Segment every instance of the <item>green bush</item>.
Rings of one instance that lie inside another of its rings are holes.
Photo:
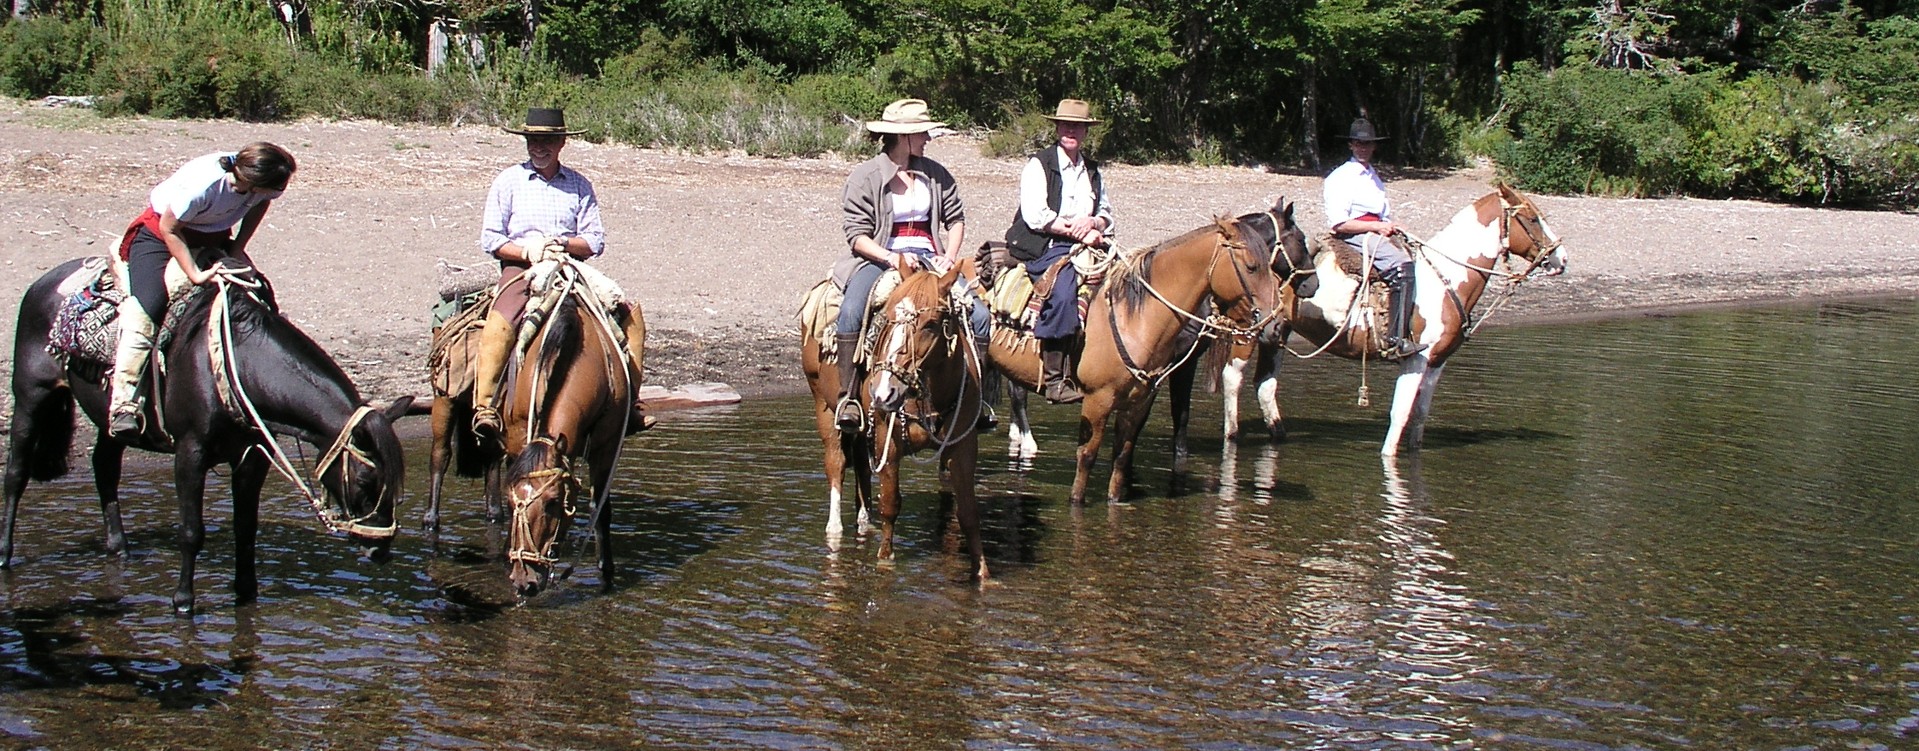
[[[197,26],[173,34],[157,35],[116,45],[92,79],[94,92],[105,95],[100,106],[106,114],[149,114],[162,117],[201,118],[222,117],[256,121],[278,119],[288,114],[281,104],[286,70],[292,66],[292,55],[285,45],[243,31],[213,26]]]
[[[50,17],[37,17],[0,26],[0,92],[19,97],[36,98],[57,94],[81,94],[86,92],[87,79],[103,45],[95,27],[83,21],[71,21]]]
[[[1711,170],[1694,140],[1708,131],[1712,90],[1719,81],[1718,75],[1656,75],[1643,72],[1568,66],[1547,73],[1522,62],[1507,80],[1506,101],[1512,112],[1513,141],[1500,147],[1496,156],[1502,176],[1523,188],[1552,193],[1588,192],[1642,196],[1674,193],[1699,183],[1701,170]]]

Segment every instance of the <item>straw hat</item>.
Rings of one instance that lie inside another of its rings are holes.
[[[568,136],[584,134],[586,130],[569,130],[565,123],[564,110],[557,108],[528,108],[524,126],[518,129],[502,125],[502,129],[509,133],[525,136]]]
[[[1076,99],[1061,99],[1057,105],[1055,114],[1043,116],[1047,119],[1057,122],[1072,122],[1092,124],[1103,122],[1090,116],[1091,109],[1088,102]]]
[[[926,101],[910,98],[897,100],[886,106],[880,120],[866,122],[865,127],[869,132],[883,134],[903,134],[924,133],[945,125],[946,123],[932,120],[928,114]]]
[[[1349,134],[1342,137],[1350,141],[1375,142],[1387,139],[1384,136],[1379,136],[1370,120],[1364,117],[1354,119],[1350,126]]]

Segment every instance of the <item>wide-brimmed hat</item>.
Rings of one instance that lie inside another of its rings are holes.
[[[1370,120],[1364,117],[1354,119],[1350,125],[1348,134],[1342,137],[1351,141],[1374,142],[1387,139],[1379,135]]]
[[[1094,124],[1103,122],[1090,116],[1091,108],[1088,102],[1076,99],[1061,99],[1057,105],[1055,114],[1043,116],[1055,122],[1072,122]]]
[[[945,125],[947,123],[931,120],[926,102],[922,100],[909,98],[894,101],[885,107],[880,120],[866,122],[865,127],[869,132],[884,134],[903,134],[924,133]]]
[[[564,110],[559,108],[529,108],[523,126],[517,129],[509,126],[501,126],[508,133],[525,136],[568,136],[584,134],[586,130],[570,130],[566,127]]]

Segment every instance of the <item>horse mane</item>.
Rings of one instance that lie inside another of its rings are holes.
[[[563,384],[563,379],[552,377],[552,374],[564,372],[583,354],[584,331],[580,323],[579,308],[580,303],[577,295],[567,294],[556,307],[540,337],[541,354],[538,365],[547,376],[543,379],[544,393],[540,394],[540,403],[546,403],[557,396],[558,391]]]
[[[1210,232],[1228,237],[1229,221],[1222,217],[1215,217],[1213,224],[1199,227],[1149,247],[1128,251],[1117,258],[1107,272],[1107,285],[1128,314],[1136,313],[1150,293],[1147,288],[1147,278],[1151,276],[1153,257],[1161,250],[1188,242],[1203,234]]]
[[[514,482],[532,472],[559,465],[565,458],[557,454],[557,448],[553,443],[543,440],[533,440],[527,442],[519,454],[507,469],[502,478],[503,484]]]
[[[341,366],[318,343],[267,303],[252,294],[231,294],[227,309],[237,348],[258,335],[273,339],[291,360],[298,361],[324,378],[342,385],[347,396],[355,402],[359,401],[358,390]],[[205,328],[220,290],[215,286],[195,296],[181,312],[174,326],[178,333],[193,327]],[[177,334],[172,341],[178,343],[188,338]]]

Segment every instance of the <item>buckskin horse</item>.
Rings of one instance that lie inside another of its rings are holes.
[[[1212,223],[1116,260],[1090,307],[1075,374],[1083,392],[1075,481],[1069,498],[1080,504],[1110,416],[1116,433],[1108,501],[1122,501],[1130,486],[1132,453],[1160,381],[1181,372],[1208,336],[1249,337],[1275,320],[1281,289],[1306,271],[1298,265],[1306,256],[1303,237],[1292,217],[1292,206],[1281,201],[1270,209]],[[1008,378],[1028,390],[1037,390],[1041,375],[1040,358],[1010,335],[995,335],[990,354],[993,365]]]
[[[508,541],[509,580],[521,597],[532,597],[547,586],[558,562],[553,551],[574,515],[583,486],[576,463],[584,458],[591,490],[591,518],[603,591],[614,586],[608,487],[621,452],[639,382],[621,348],[613,319],[571,271],[576,261],[558,262],[551,278],[558,300],[544,320],[535,323],[530,346],[510,379],[502,415],[506,467],[498,484],[510,506]],[[644,341],[627,344],[643,348]],[[642,315],[636,305],[631,315]],[[531,312],[538,300],[528,302]]]
[[[12,381],[15,404],[4,483],[5,527],[0,532],[0,565],[10,565],[18,503],[29,479],[45,482],[64,475],[74,431],[76,401],[97,429],[92,467],[111,554],[126,549],[117,498],[124,450],[130,447],[172,454],[180,517],[180,574],[171,603],[182,615],[193,612],[195,560],[205,541],[204,498],[206,475],[216,464],[228,464],[233,496],[237,601],[256,600],[255,550],[260,494],[271,463],[299,487],[327,528],[344,533],[375,561],[385,560],[396,530],[394,511],[403,485],[404,461],[391,421],[408,411],[410,396],[380,410],[368,405],[337,363],[319,345],[247,289],[261,285],[250,272],[230,266],[221,268],[216,288],[203,292],[170,322],[175,336],[156,356],[166,357],[159,420],[149,419],[147,433],[134,445],[115,441],[105,431],[108,395],[104,384],[76,376],[66,361],[49,354],[48,343],[56,311],[66,300],[61,287],[85,262],[78,258],[52,269],[30,286],[22,299],[17,323]],[[314,470],[326,500],[314,495],[277,446],[275,431],[325,449]]]
[[[1531,199],[1501,184],[1455,214],[1448,226],[1426,241],[1412,243],[1417,272],[1413,334],[1425,350],[1402,359],[1390,411],[1390,424],[1380,453],[1395,456],[1403,442],[1412,449],[1420,448],[1433,394],[1446,362],[1462,347],[1480,323],[1522,283],[1540,271],[1549,276],[1563,273],[1567,264],[1561,242]],[[1257,349],[1241,348],[1222,381],[1225,394],[1228,438],[1236,433],[1238,370],[1253,356],[1261,362],[1255,382],[1268,428],[1276,439],[1284,436],[1283,418],[1277,402],[1277,370],[1288,331],[1297,332],[1316,348],[1302,358],[1328,353],[1351,359],[1373,358],[1380,349],[1380,329],[1357,303],[1368,288],[1340,265],[1337,252],[1321,252],[1316,258],[1317,293],[1286,291],[1281,310],[1283,325],[1271,336],[1261,338]],[[1506,280],[1505,292],[1487,313],[1474,313],[1494,276]],[[1523,259],[1525,267],[1517,272],[1499,268],[1512,266],[1511,258]]]

